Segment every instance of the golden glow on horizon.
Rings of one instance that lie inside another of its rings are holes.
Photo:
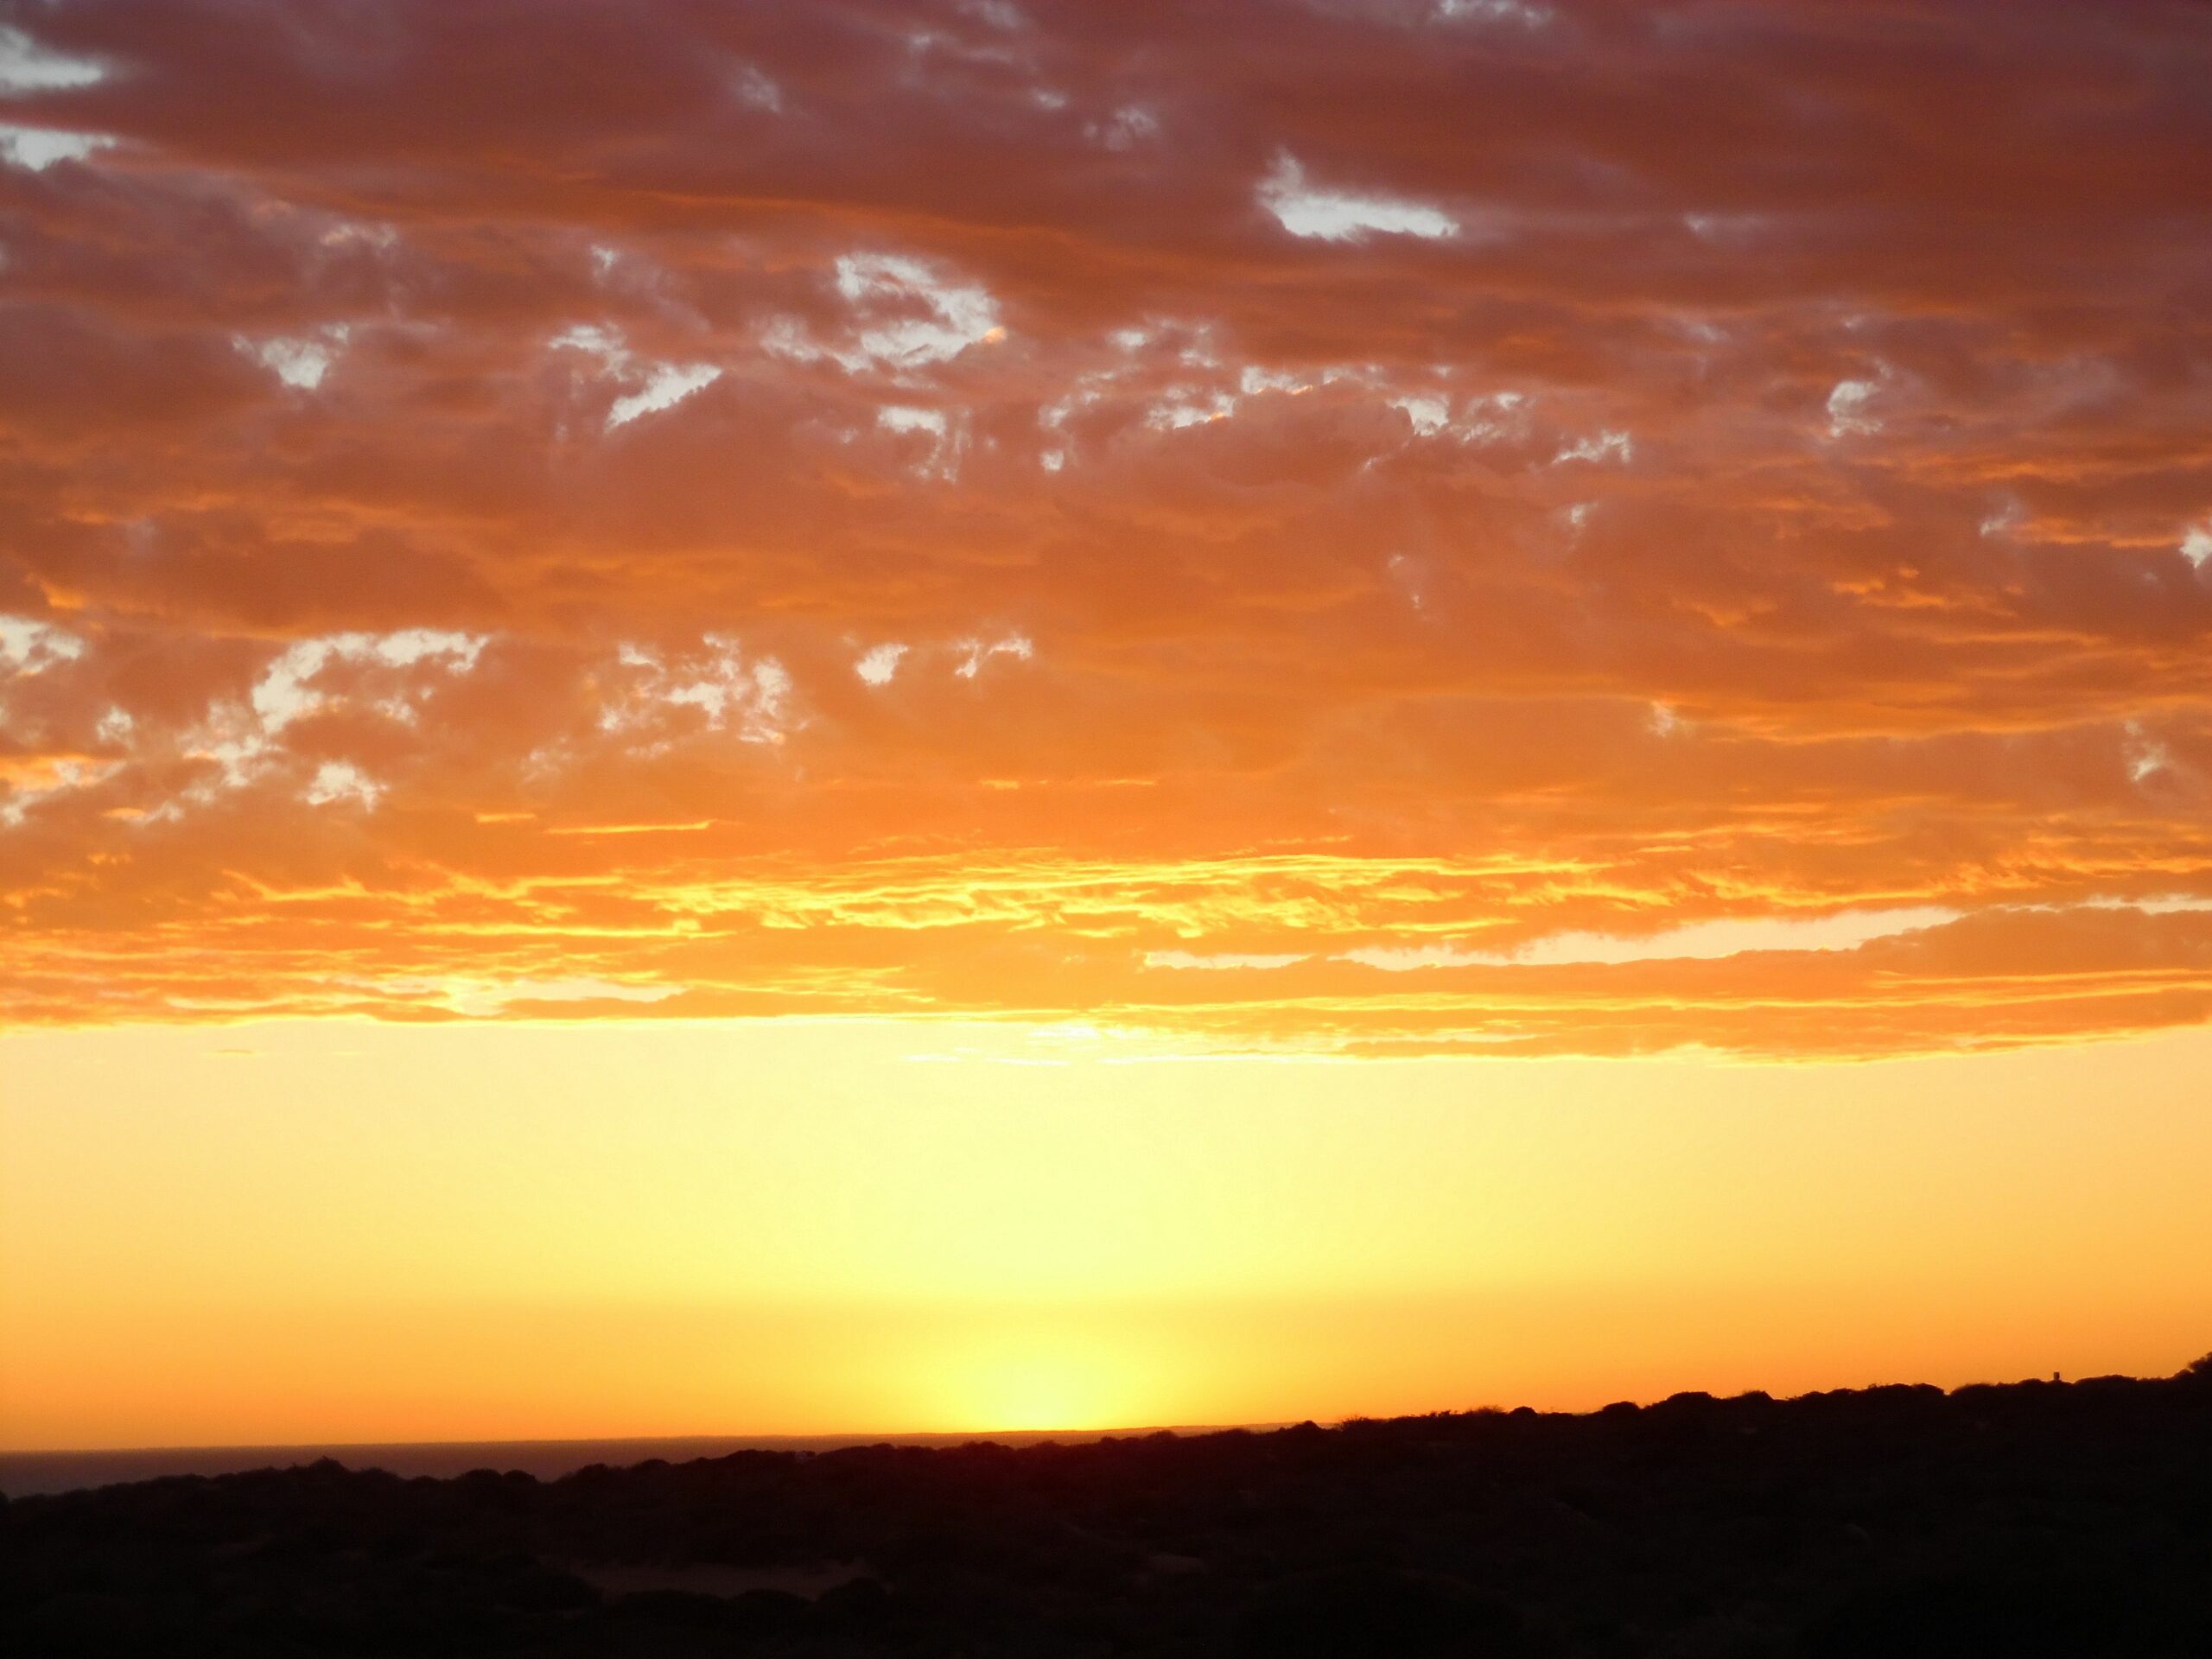
[[[875,0],[505,7],[381,0],[368,52],[353,8],[115,3],[7,8],[0,117],[0,1437],[35,1445],[1267,1420],[1663,1391],[2173,1365],[2211,1344],[2212,389],[2204,321],[2212,28],[2186,6],[1698,5],[1287,0],[1269,8],[936,3],[912,30]]]
[[[1710,1059],[1345,1062],[1167,1058],[1122,1039],[1058,1030],[868,1023],[613,1023],[415,1028],[351,1021],[10,1034],[0,1039],[0,1420],[16,1446],[927,1430],[1280,1421],[1501,1403],[1588,1406],[1688,1387],[1783,1391],[1877,1380],[2171,1370],[2212,1344],[2212,1226],[2201,1199],[2212,1127],[2198,1107],[2212,1033],[1978,1058],[1836,1066],[1729,1065]]]
[[[1118,1350],[1110,1338],[1095,1332],[1062,1332],[984,1338],[955,1348],[931,1390],[937,1400],[928,1419],[954,1431],[1084,1429],[1138,1425],[1163,1396],[1132,1387],[1130,1374],[1141,1356]]]

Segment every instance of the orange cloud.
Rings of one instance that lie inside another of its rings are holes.
[[[327,19],[210,0],[115,0],[0,10],[0,1018],[72,1022],[319,1012],[423,1019],[880,1013],[1109,1020],[1220,1045],[1400,1052],[1879,1053],[2063,1040],[2203,1020],[2212,897],[2212,380],[2202,322],[2212,167],[2200,100],[2212,29],[2168,7],[1529,4],[1320,0],[1205,6],[389,4]]]

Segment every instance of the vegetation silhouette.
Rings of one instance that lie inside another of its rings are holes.
[[[2170,1378],[1859,1389],[1777,1400],[1688,1393],[1582,1415],[1497,1410],[1070,1445],[861,1447],[589,1468],[554,1482],[485,1470],[453,1479],[408,1478],[334,1464],[0,1501],[0,1637],[14,1655],[303,1655],[1248,1656],[1252,1659],[1834,1658],[2212,1654],[2212,1355]]]

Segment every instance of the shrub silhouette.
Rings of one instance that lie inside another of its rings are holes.
[[[485,1471],[442,1482],[320,1465],[20,1498],[0,1506],[0,1624],[10,1654],[435,1655],[906,1656],[1250,1656],[1252,1659],[1622,1659],[1641,1654],[1784,1659],[2212,1654],[2212,1587],[2202,1569],[2212,1525],[2212,1355],[2170,1378],[1847,1389],[1789,1399],[1691,1395],[1581,1415],[1487,1411],[1290,1429],[935,1450],[887,1446],[593,1468],[553,1481]],[[664,1588],[622,1592],[620,1567],[649,1567]]]

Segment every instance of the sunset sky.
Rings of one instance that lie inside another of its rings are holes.
[[[2190,0],[0,0],[0,1446],[1231,1422],[1893,1380],[2176,1369],[2212,1338],[2212,11]]]

